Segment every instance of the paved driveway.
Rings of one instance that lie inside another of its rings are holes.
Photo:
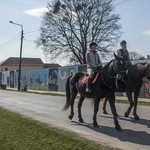
[[[75,105],[75,113],[74,117],[72,121],[69,120],[68,117],[70,110],[65,111],[61,111],[65,103],[65,97],[42,95],[27,93],[0,90],[0,106],[5,108],[9,110],[40,121],[51,124],[57,127],[62,128],[78,133],[82,136],[100,143],[114,147],[121,148],[126,150],[133,149],[147,150],[150,149],[150,106],[138,106],[138,114],[142,120],[134,121],[132,113],[129,118],[125,118],[123,115],[129,105],[123,104],[116,104],[117,111],[120,117],[118,120],[123,130],[122,132],[117,132],[114,127],[113,118],[108,105],[107,108],[109,114],[107,115],[102,114],[102,102],[100,105],[100,110],[97,117],[98,122],[100,127],[95,129],[92,125],[93,108],[92,107],[90,101],[86,100],[84,101],[82,109],[82,113],[85,124],[78,123],[77,112],[77,99]]]

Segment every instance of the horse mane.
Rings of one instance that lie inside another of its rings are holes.
[[[105,69],[109,68],[110,64],[114,61],[114,59],[112,60],[105,65],[103,69]]]

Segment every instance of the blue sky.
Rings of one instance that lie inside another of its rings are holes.
[[[23,51],[22,56],[25,57],[36,57],[41,58],[43,62],[46,62],[46,58],[43,53],[42,49],[37,49],[35,44],[33,42],[39,34],[38,30],[40,27],[42,18],[40,17],[42,11],[46,8],[47,2],[51,1],[43,0],[0,0],[0,16],[1,20],[0,27],[0,62],[9,57],[19,57],[20,49],[20,35],[21,27],[8,22],[11,21],[23,25],[24,35],[23,47]],[[121,32],[123,32],[122,36],[120,40],[123,39],[127,41],[127,45],[128,51],[135,51],[141,54],[146,57],[150,54],[150,17],[150,10],[149,8],[150,4],[150,0],[127,0],[126,2],[116,6],[114,13],[119,13],[121,18],[119,22],[122,26]],[[68,61],[62,61],[58,59],[54,62],[62,65],[66,65]],[[114,0],[115,5],[116,4],[125,0]],[[115,50],[119,49],[119,43],[115,48]],[[51,63],[51,61],[47,60],[48,63]]]

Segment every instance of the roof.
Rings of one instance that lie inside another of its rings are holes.
[[[44,69],[47,68],[55,68],[62,67],[58,64],[54,64],[44,63]]]
[[[21,65],[24,66],[43,66],[44,65],[41,59],[39,58],[22,58],[21,61]],[[1,62],[0,65],[7,66],[14,66],[15,65],[16,66],[17,65],[18,67],[20,58],[18,57],[9,57],[9,58]]]

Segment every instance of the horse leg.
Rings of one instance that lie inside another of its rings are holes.
[[[128,99],[130,103],[130,105],[126,112],[125,112],[124,116],[127,117],[128,117],[130,113],[133,106],[132,92],[126,92]]]
[[[113,95],[107,99],[109,99],[109,101],[111,109],[114,119],[115,129],[117,130],[121,130],[121,128],[119,124],[117,118],[117,114],[116,116],[117,112],[116,114],[115,100],[115,95]]]
[[[69,116],[68,117],[71,121],[74,115],[74,111],[73,107],[74,105],[74,101],[76,97],[77,93],[76,89],[73,89],[72,87],[71,92],[71,96],[70,101],[71,99],[71,105],[70,103],[71,107],[71,111]]]
[[[137,104],[138,98],[140,91],[139,89],[138,91],[134,92],[134,109],[133,113],[135,120],[140,120],[140,119],[136,112],[137,108]]]
[[[103,113],[106,114],[108,114],[106,110],[107,99],[106,97],[103,103],[103,107],[102,110],[103,108]]]
[[[79,101],[78,102],[78,114],[79,122],[84,123],[81,113],[81,107],[83,102],[85,98],[85,96],[84,98],[81,94]]]
[[[103,103],[103,112],[104,114],[108,114],[106,110],[107,99],[109,98],[105,98],[104,102]],[[119,116],[116,112],[116,116],[119,117]]]
[[[97,113],[99,109],[99,105],[100,99],[98,98],[94,98],[95,102],[94,100],[94,109],[93,122],[93,126],[95,127],[99,127],[97,123],[97,116],[96,118],[97,114]]]

